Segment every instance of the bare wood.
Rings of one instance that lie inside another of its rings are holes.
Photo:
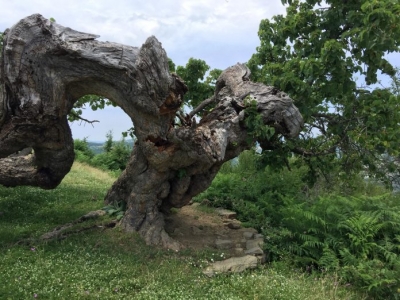
[[[203,101],[195,108],[188,114],[190,118],[194,117],[195,115],[201,111],[208,105],[214,102],[215,102],[215,97],[213,96]]]
[[[182,80],[174,74],[169,73],[167,55],[155,37],[150,37],[140,48],[106,42],[98,42],[95,35],[78,32],[51,22],[39,15],[33,15],[24,19],[5,32],[1,68],[0,121],[0,184],[9,186],[22,185],[34,185],[46,188],[54,188],[69,171],[74,159],[73,142],[66,118],[76,100],[87,94],[98,94],[110,99],[124,110],[131,118],[134,124],[137,140],[126,169],[110,189],[105,199],[107,203],[127,203],[127,210],[121,224],[125,230],[139,232],[147,243],[179,250],[180,245],[171,239],[164,230],[164,213],[172,207],[183,207],[193,197],[208,187],[223,163],[251,146],[244,123],[245,116],[244,111],[246,97],[250,97],[257,102],[257,108],[265,124],[277,127],[287,137],[297,136],[303,123],[302,117],[290,98],[286,94],[271,87],[249,81],[250,70],[244,65],[238,64],[224,71],[217,81],[214,99],[216,107],[196,125],[189,121],[186,126],[172,126],[176,113],[182,105],[183,96],[187,89]],[[35,152],[28,157],[9,157],[14,153],[30,146]]]

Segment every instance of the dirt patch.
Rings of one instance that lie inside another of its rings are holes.
[[[202,207],[197,204],[185,206],[166,218],[166,231],[173,238],[178,241],[186,247],[195,250],[214,249],[220,249],[230,256],[243,256],[246,249],[246,243],[249,238],[254,238],[258,232],[252,228],[243,228],[238,220],[234,219],[230,219],[226,216],[221,216],[215,211]]]

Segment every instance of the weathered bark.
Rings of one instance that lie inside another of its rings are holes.
[[[72,136],[67,123],[67,115],[77,99],[86,94],[97,94],[111,99],[130,116],[134,124],[137,141],[126,169],[110,189],[105,199],[107,203],[127,202],[127,210],[121,224],[126,230],[139,232],[149,244],[159,245],[175,249],[180,247],[165,233],[163,213],[173,207],[181,207],[187,204],[191,198],[207,188],[223,163],[251,146],[245,125],[244,100],[248,96],[256,101],[258,110],[265,124],[273,126],[287,137],[297,136],[303,122],[301,116],[289,97],[273,88],[249,81],[250,72],[245,65],[238,64],[224,71],[217,82],[214,98],[216,108],[196,124],[178,127],[174,126],[174,119],[187,89],[182,80],[168,71],[168,61],[165,51],[155,37],[151,37],[139,48],[94,40],[98,36],[78,32],[51,22],[39,15],[33,15],[22,20],[5,33],[1,66],[0,125],[0,183],[7,186],[32,185],[44,188],[55,188],[70,169],[74,157]],[[15,157],[11,154],[28,147],[33,147],[33,155]]]

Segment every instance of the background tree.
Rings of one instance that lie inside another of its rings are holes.
[[[265,19],[260,23],[259,34],[261,44],[249,62],[249,66],[252,71],[253,79],[286,91],[295,101],[305,119],[305,126],[298,140],[286,143],[283,149],[280,144],[267,150],[275,149],[275,151],[266,151],[265,160],[276,162],[276,158],[288,156],[292,151],[305,158],[310,167],[311,175],[315,175],[318,170],[326,174],[334,168],[347,172],[358,172],[366,167],[371,173],[385,175],[379,167],[381,154],[398,155],[398,141],[400,137],[399,125],[400,120],[399,97],[387,88],[376,88],[377,76],[380,72],[391,76],[395,75],[395,69],[386,59],[386,53],[399,52],[400,40],[400,5],[398,1],[384,0],[362,0],[352,1],[330,0],[323,2],[315,0],[298,1],[284,0],[281,2],[288,5],[286,16],[278,15],[269,20]]]
[[[184,96],[184,105],[177,115],[180,123],[184,123],[191,122],[193,116],[197,115],[202,116],[211,110],[216,106],[214,95],[216,81],[222,72],[222,70],[216,69],[209,71],[211,67],[207,65],[205,61],[199,59],[191,58],[185,66],[180,66],[176,67],[172,60],[169,60],[169,71],[176,73],[179,77],[183,79],[188,88],[188,92]],[[196,108],[198,109],[192,110],[190,114],[185,116],[184,109],[185,104],[187,108]]]
[[[105,106],[112,106],[116,107],[117,106],[113,102],[108,99],[98,95],[91,94],[89,95],[85,95],[75,102],[73,109],[70,112],[68,117],[68,121],[72,122],[77,121],[81,121],[92,124],[100,121],[96,120],[89,120],[82,117],[83,111],[86,107],[86,106],[90,107],[93,111],[95,111],[99,109],[104,109]]]
[[[197,107],[200,103],[206,99],[211,97],[214,93],[215,87],[215,83],[217,79],[222,72],[222,70],[216,69],[211,70],[207,76],[207,72],[211,69],[210,68],[205,61],[198,59],[190,58],[186,66],[177,66],[176,72],[185,82],[188,88],[188,92],[184,95],[184,100],[186,104],[193,108]]]

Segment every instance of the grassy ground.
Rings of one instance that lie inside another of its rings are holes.
[[[208,261],[217,259],[218,254],[207,252],[192,253],[188,251],[174,253],[144,245],[141,239],[134,234],[123,233],[118,227],[110,229],[102,226],[110,220],[107,216],[95,222],[99,225],[89,230],[74,234],[62,240],[46,242],[40,242],[36,239],[42,234],[60,225],[73,221],[88,212],[102,207],[104,195],[115,178],[108,174],[82,164],[76,163],[72,170],[57,189],[50,191],[27,187],[9,188],[0,187],[0,299],[201,299],[281,299],[285,300],[300,299],[363,299],[363,296],[352,291],[348,288],[336,286],[337,278],[333,275],[320,279],[308,277],[283,264],[263,267],[237,275],[222,275],[212,278],[208,278],[201,274]]]

